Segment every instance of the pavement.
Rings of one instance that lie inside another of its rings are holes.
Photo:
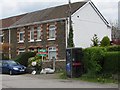
[[[13,76],[3,74],[2,77],[2,88],[118,88],[118,85],[116,84],[110,83],[108,84],[94,83],[77,80],[78,81],[70,79],[68,80],[63,79],[59,79],[57,74],[47,74],[33,75],[29,74],[17,75],[11,75]]]

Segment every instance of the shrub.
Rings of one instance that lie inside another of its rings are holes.
[[[108,52],[115,51],[120,51],[120,45],[116,45],[114,46],[110,46],[106,47],[106,48]]]
[[[110,44],[110,40],[108,36],[107,36],[103,37],[103,38],[101,42],[101,46],[109,46]]]
[[[107,52],[105,53],[104,62],[103,69],[104,73],[110,73],[114,74],[118,73],[120,66],[119,67],[120,63],[120,59],[119,61],[120,56],[120,52]]]
[[[28,66],[28,59],[31,57],[33,57],[37,54],[34,52],[25,52],[19,55],[14,59],[15,61],[20,63],[21,64],[25,66]]]
[[[101,69],[102,71],[102,66],[104,55],[104,51],[105,53],[106,49],[102,47],[93,47],[91,48],[86,48],[84,51],[84,56],[83,61],[85,68],[86,69],[88,73],[93,75],[94,74],[100,73]]]
[[[99,41],[97,35],[95,33],[93,37],[91,40],[93,44],[91,45],[94,46],[98,46]]]
[[[31,67],[32,67],[32,62],[36,62],[36,66],[41,67],[42,63],[42,58],[41,60],[40,56],[37,56],[29,58],[28,62],[28,66]]]

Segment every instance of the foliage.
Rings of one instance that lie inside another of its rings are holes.
[[[32,62],[36,62],[36,66],[40,67],[42,64],[42,58],[41,60],[40,56],[37,56],[29,58],[28,63],[28,67],[31,67],[32,66]]]
[[[61,72],[59,77],[61,78],[59,79],[67,79],[68,78],[66,72],[67,71],[63,71]]]
[[[101,47],[90,47],[92,48],[87,48],[84,50],[84,54],[83,61],[85,68],[89,74],[96,75],[98,72],[99,74],[102,69],[102,65],[104,56],[104,51],[105,53],[106,49]]]
[[[105,47],[106,46],[110,46],[110,40],[108,36],[107,36],[103,37],[103,38],[101,42],[101,46]]]
[[[120,66],[120,59],[119,61],[120,56],[120,52],[106,52],[105,55],[104,59],[103,72],[106,73],[110,73],[114,74],[118,73],[118,70],[120,73],[120,69],[119,71],[120,67],[119,64]]]
[[[2,60],[9,60],[9,57],[7,55],[6,57],[4,53],[2,53],[2,58],[1,56]]]
[[[68,47],[74,47],[73,36],[73,29],[71,25],[70,30],[68,40]]]
[[[111,74],[103,74],[105,75],[101,74],[94,76],[89,76],[89,74],[84,74],[78,79],[85,81],[93,82],[106,83],[118,83],[118,80],[114,80]]]
[[[93,42],[92,46],[98,46],[99,41],[97,35],[95,33],[93,37],[91,40]]]
[[[115,51],[120,51],[120,45],[116,45],[114,46],[110,46],[106,47],[106,48],[108,52]]]
[[[21,64],[25,66],[28,66],[28,59],[31,57],[33,57],[37,54],[34,52],[25,52],[19,55],[14,59],[15,61],[20,63]]]
[[[34,67],[37,72],[37,74],[40,74],[40,72],[42,69],[42,58],[41,57],[36,55],[37,56],[29,58],[28,63],[28,67],[31,68],[29,67]],[[33,61],[34,62],[36,62],[36,65],[34,66],[32,66]]]

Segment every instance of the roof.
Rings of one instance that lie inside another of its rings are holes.
[[[22,25],[31,23],[35,22],[39,22],[53,19],[64,18],[68,17],[69,13],[68,9],[69,11],[69,6],[67,3],[66,5],[56,6],[58,7],[53,7],[42,10],[37,11],[29,13],[22,18],[18,21],[11,26],[13,26]],[[75,2],[77,3],[72,3],[71,6],[72,10],[71,8],[71,13],[73,14],[75,12],[85,4],[88,2]]]
[[[13,24],[21,18],[27,14],[23,14],[21,15],[15,16],[3,19],[0,20],[0,28],[6,28],[12,25]]]
[[[2,23],[2,27],[0,25],[0,28],[12,28],[17,27],[29,25],[36,24],[47,21],[58,20],[56,19],[62,20],[68,17],[69,15],[69,4],[65,4],[67,5],[63,5],[49,8],[33,12],[28,13],[21,15],[8,18],[0,20],[0,23]],[[71,3],[71,14],[75,13],[75,12],[88,2],[84,2],[86,1],[82,2],[79,2]],[[101,14],[94,4],[93,5],[92,1],[90,1],[91,6],[93,7],[96,12],[107,26],[109,26],[109,24],[102,14]]]

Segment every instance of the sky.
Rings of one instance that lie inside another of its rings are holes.
[[[35,11],[47,8],[56,6],[66,4],[68,3],[68,0],[0,0],[0,19],[1,19],[13,16],[22,14]],[[120,0],[91,0],[96,6],[106,19],[110,22],[116,23],[118,19],[118,1],[120,1]],[[84,0],[71,0],[71,2],[75,2],[82,1]]]

